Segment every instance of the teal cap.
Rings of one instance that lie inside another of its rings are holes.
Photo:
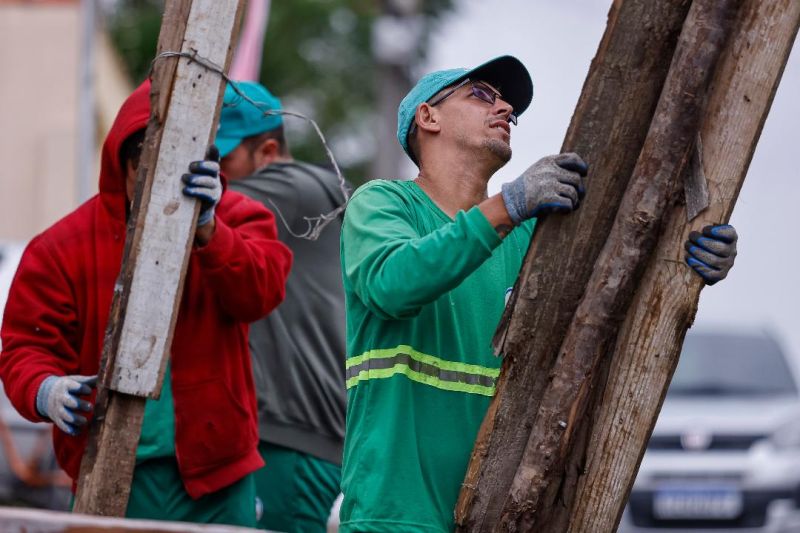
[[[522,63],[514,56],[504,55],[486,62],[472,69],[460,68],[436,71],[423,76],[400,103],[398,110],[398,121],[397,138],[404,151],[416,164],[417,162],[408,147],[408,133],[413,123],[417,107],[443,89],[467,78],[489,83],[500,91],[502,98],[512,106],[516,115],[521,115],[530,105],[533,94],[533,84],[529,73]]]
[[[282,109],[280,100],[269,92],[265,87],[255,82],[245,81],[234,81],[238,90],[255,103],[258,107],[241,96],[234,90],[230,83],[226,86],[215,143],[220,151],[220,157],[225,157],[238,146],[244,138],[254,136],[280,127],[283,122],[281,115],[265,115],[264,111],[273,111]]]

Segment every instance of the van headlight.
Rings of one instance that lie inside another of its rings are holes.
[[[780,427],[769,437],[769,441],[776,450],[791,450],[800,449],[800,419],[796,419],[784,424]]]

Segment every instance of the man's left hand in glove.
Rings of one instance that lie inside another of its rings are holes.
[[[196,243],[201,246],[208,244],[215,229],[215,208],[221,199],[222,187],[219,175],[220,168],[219,161],[219,151],[215,145],[211,145],[208,149],[204,160],[190,163],[189,168],[189,173],[183,175],[181,179],[184,183],[183,194],[189,197],[195,198],[200,201],[201,206],[197,222],[197,228],[195,236]]]
[[[730,225],[710,225],[703,228],[702,232],[692,231],[684,246],[687,253],[685,261],[704,281],[708,285],[712,285],[725,278],[732,267],[737,253],[736,248],[738,236],[734,227]]]

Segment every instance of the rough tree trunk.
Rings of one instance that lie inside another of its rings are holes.
[[[668,0],[654,3],[648,0],[616,0],[610,8],[608,26],[591,67],[564,143],[564,149],[579,152],[591,165],[587,196],[578,213],[565,217],[554,217],[540,222],[511,303],[503,320],[506,325],[510,320],[523,325],[497,337],[498,348],[505,353],[505,360],[495,396],[480,431],[456,510],[456,520],[463,531],[490,531],[497,520],[530,433],[532,406],[538,405],[541,394],[509,395],[510,390],[542,391],[550,368],[610,228],[647,133],[674,51],[676,42],[690,5],[690,0]],[[476,492],[477,486],[493,488]],[[569,271],[569,278],[560,274]]]
[[[690,156],[702,114],[705,97],[717,63],[734,22],[741,0],[694,0],[688,15],[648,134],[610,234],[598,259],[584,295],[569,326],[540,403],[523,457],[514,478],[499,524],[500,531],[557,531],[552,521],[559,506],[571,503],[574,493],[565,482],[573,476],[565,468],[583,418],[596,377],[595,367],[611,349],[648,260],[657,243],[665,213],[682,189],[681,173]]]
[[[583,431],[591,434],[588,446],[573,450],[572,460],[577,466],[579,457],[586,455],[585,474],[579,478],[574,504],[563,509],[559,522],[554,524],[553,531],[567,530],[573,533],[613,531],[617,527],[680,352],[686,330],[693,321],[702,284],[682,263],[683,244],[689,231],[707,224],[728,222],[800,24],[800,3],[795,0],[745,0],[732,39],[721,59],[701,129],[703,169],[711,191],[711,205],[690,226],[686,222],[686,209],[682,204],[672,208],[656,254],[652,257],[620,332],[612,357],[603,361],[599,373],[609,375],[605,388],[597,388],[602,399],[581,423]]]

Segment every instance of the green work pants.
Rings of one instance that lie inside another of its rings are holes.
[[[254,473],[257,494],[263,503],[264,512],[258,523],[258,527],[269,530],[291,533],[324,533],[332,506],[340,491],[341,468],[337,465],[291,449],[263,442],[259,443],[259,451],[267,466]]]
[[[136,466],[126,514],[126,518],[134,518],[179,521],[212,524],[224,524],[249,527],[256,527],[256,501],[253,474],[248,475],[236,482],[218,491],[194,500],[189,495],[184,488],[175,458],[158,458],[145,461]]]

